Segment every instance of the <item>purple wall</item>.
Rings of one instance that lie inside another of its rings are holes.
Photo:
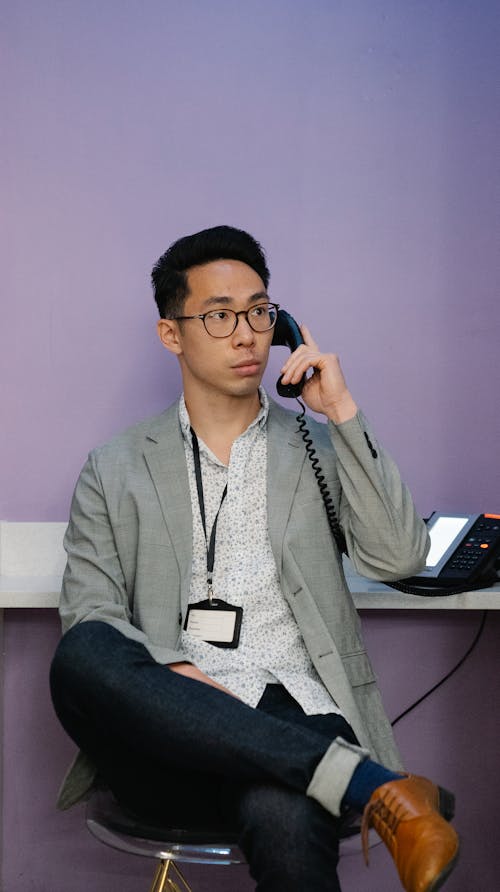
[[[157,344],[149,272],[154,259],[179,235],[224,221],[250,229],[266,246],[272,270],[271,295],[309,324],[323,347],[340,353],[351,387],[400,465],[423,515],[434,508],[500,511],[499,414],[496,410],[500,363],[498,168],[500,153],[500,14],[496,0],[342,2],[338,0],[257,0],[245,6],[225,0],[166,0],[70,3],[5,0],[1,11],[3,160],[2,307],[0,338],[1,439],[0,444],[0,518],[7,520],[65,520],[75,478],[89,448],[125,426],[163,408],[177,394],[179,378],[175,363]],[[30,883],[35,892],[63,892],[76,860],[84,888],[125,890],[143,864],[103,855],[81,829],[81,817],[52,812],[55,779],[69,749],[50,714],[45,692],[46,664],[58,633],[53,615],[13,611],[6,615],[6,751],[4,891],[17,892],[22,874],[40,873]],[[443,768],[465,793],[466,805],[483,813],[463,777],[475,744],[455,719],[457,708],[481,735],[484,766],[497,757],[485,731],[497,737],[500,727],[495,711],[476,716],[477,696],[498,670],[491,642],[455,686],[449,686],[414,719],[403,749],[430,771]],[[423,671],[444,671],[475,627],[476,616],[367,618],[383,678],[398,703],[424,687]],[[484,849],[468,843],[467,860],[447,886],[453,892],[495,888]],[[427,647],[411,662],[404,647],[394,680],[394,630],[418,644],[425,626]],[[358,866],[345,891],[370,883]],[[267,380],[272,389],[282,351],[276,351]],[[473,839],[480,824],[477,813],[468,827]],[[34,746],[43,740],[43,758]]]

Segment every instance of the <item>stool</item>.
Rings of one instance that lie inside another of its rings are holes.
[[[174,892],[193,892],[178,863],[190,863],[220,865],[244,864],[245,860],[237,845],[237,834],[224,830],[216,831],[188,830],[147,823],[139,817],[125,811],[119,806],[109,790],[100,788],[94,792],[87,804],[86,817],[87,828],[100,842],[126,853],[155,859],[159,862],[150,892],[163,892],[167,890]]]
[[[204,831],[200,830],[175,829],[168,826],[148,823],[139,817],[123,810],[117,803],[110,791],[106,789],[98,789],[92,795],[87,805],[86,824],[93,836],[106,845],[126,853],[155,859],[159,862],[150,892],[193,892],[178,863],[188,863],[218,865],[229,865],[246,864],[245,859],[237,845],[237,833],[226,829]],[[340,848],[341,856],[360,854],[359,817],[353,814],[345,816],[340,834]],[[381,843],[376,833],[370,830],[370,848]]]

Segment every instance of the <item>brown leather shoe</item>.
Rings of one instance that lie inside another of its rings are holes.
[[[387,783],[375,790],[364,812],[362,826],[363,849],[366,863],[368,863],[368,830],[373,826],[386,845],[394,860],[405,892],[435,892],[440,889],[457,862],[459,850],[459,840],[455,830],[446,822],[453,817],[454,805],[454,796],[425,778],[411,775],[398,780]]]

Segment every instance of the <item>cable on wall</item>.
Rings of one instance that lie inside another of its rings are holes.
[[[414,702],[398,715],[391,723],[393,728],[398,722],[412,711],[425,700],[455,674],[458,670],[466,661],[478,644],[483,633],[488,613],[488,611],[484,609],[478,628],[470,645],[458,662],[450,671]]]

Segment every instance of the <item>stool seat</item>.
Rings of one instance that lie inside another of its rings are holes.
[[[229,828],[178,828],[149,821],[121,807],[107,788],[94,791],[87,804],[86,815],[86,825],[91,834],[102,843],[126,853],[152,858],[160,862],[151,892],[160,892],[164,889],[180,889],[172,878],[172,869],[183,889],[190,890],[188,883],[176,864],[183,863],[225,865],[245,864],[245,860],[237,845],[237,834]]]

